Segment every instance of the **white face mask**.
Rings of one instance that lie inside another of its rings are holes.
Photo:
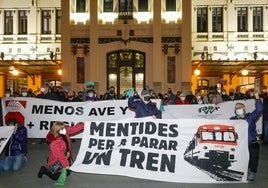
[[[27,92],[22,92],[22,96],[25,97],[27,96]]]
[[[10,93],[6,93],[5,96],[6,97],[10,97]]]
[[[66,130],[64,127],[63,129],[59,131],[59,134],[65,135],[67,131]]]
[[[195,97],[199,100],[200,98],[201,100],[201,96],[199,95]]]
[[[180,97],[180,98],[183,102],[186,98],[187,97]]]
[[[42,92],[46,91],[45,90],[45,88],[43,87],[39,90]]]
[[[227,92],[222,92],[223,95],[227,94],[225,93]]]
[[[244,110],[242,109],[238,109],[235,111],[238,116],[243,116],[244,114]]]
[[[88,93],[89,98],[90,97],[93,97],[93,93]]]

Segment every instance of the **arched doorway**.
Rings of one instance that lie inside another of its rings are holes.
[[[137,91],[141,91],[143,89],[145,82],[145,53],[138,51],[125,51],[119,50],[121,51],[116,51],[108,53],[107,56],[107,88],[110,86],[115,86],[119,98],[121,94],[122,94],[127,90],[131,88],[133,88]]]

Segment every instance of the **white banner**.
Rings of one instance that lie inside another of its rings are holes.
[[[0,126],[0,154],[1,154],[7,143],[13,133],[14,129],[14,126]]]
[[[234,110],[235,104],[239,102],[244,104],[246,108],[246,112],[251,112],[255,110],[255,99],[248,99],[250,100],[245,100],[231,101],[220,103],[217,105],[212,104],[192,105],[169,105],[164,107],[164,111],[162,115],[163,120],[164,119],[179,119],[183,118],[196,119],[228,119],[233,116],[235,115]],[[256,123],[257,128],[257,132],[258,134],[262,134],[262,115]]]
[[[127,100],[115,100],[107,101],[87,102],[89,101],[81,102],[63,102],[43,99],[22,97],[18,97],[16,98],[2,98],[3,121],[5,121],[11,117],[15,117],[22,124],[26,126],[29,138],[44,138],[54,121],[64,121],[66,125],[72,126],[79,122],[92,121],[115,120],[129,118],[133,118],[136,114],[127,108]],[[255,105],[255,100],[249,100],[245,101],[235,101],[225,102],[218,105],[172,105],[164,106],[164,110],[162,113],[162,119],[179,119],[183,118],[198,119],[228,119],[234,115],[234,106],[236,102],[243,102],[246,106],[248,112],[254,111]],[[262,132],[262,122],[260,119],[257,124],[257,130],[259,134]],[[154,100],[154,101],[160,109],[160,100]],[[81,133],[74,138],[81,138]]]
[[[104,174],[108,174],[128,176],[138,178],[172,182],[211,183],[246,182],[247,171],[248,167],[248,152],[247,123],[243,120],[221,120],[195,119],[194,121],[189,119],[172,119],[133,118],[117,121],[94,121],[86,122],[86,124],[79,152],[74,164],[71,166],[71,170],[78,172]]]
[[[87,102],[63,102],[43,99],[33,98],[17,97],[19,98],[12,98],[12,100],[3,98],[2,102],[3,116],[4,121],[11,117],[15,117],[19,122],[27,127],[28,135],[29,138],[40,138],[45,137],[50,128],[55,121],[64,121],[67,125],[71,126],[81,122],[96,120],[115,120],[119,118],[126,117],[134,117],[135,115],[133,111],[128,110],[127,104],[127,100],[113,100],[109,101]],[[81,137],[81,135],[77,135],[76,137]]]

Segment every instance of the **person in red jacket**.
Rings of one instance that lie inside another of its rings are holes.
[[[73,160],[73,154],[70,139],[70,135],[72,135],[76,134],[80,132],[84,129],[84,123],[80,123],[72,127],[68,127],[64,125],[64,122],[55,122],[47,135],[46,139],[49,144],[49,153],[48,160],[46,165],[41,167],[39,171],[37,176],[41,179],[44,174],[46,175],[53,180],[58,180],[60,176],[63,169],[67,169],[67,176],[70,175],[71,171],[70,172],[69,168],[71,164],[71,160]]]
[[[186,98],[186,97],[185,93],[181,92],[183,93],[180,93],[179,97],[175,102],[176,105],[190,104],[190,103]]]
[[[84,123],[82,122],[75,124],[77,125],[71,126],[67,126],[62,122],[57,122],[58,125],[59,123],[61,128],[60,133],[61,135],[65,135],[67,139],[70,151],[70,159],[73,160],[74,160],[71,138],[70,137],[75,135],[83,131],[84,129]],[[54,137],[52,129],[47,133],[46,138],[46,142],[49,144],[53,141],[57,139]]]

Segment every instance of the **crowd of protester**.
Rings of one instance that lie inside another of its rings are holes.
[[[198,90],[197,89],[194,93],[191,91],[184,92],[178,91],[173,92],[172,88],[168,88],[166,93],[157,93],[146,84],[142,91],[147,91],[149,94],[151,99],[160,99],[163,106],[164,105],[180,105],[203,104],[218,104],[227,101],[245,100],[250,99],[255,99],[254,92],[253,88],[249,89],[244,93],[241,92],[240,87],[232,88],[227,91],[225,88],[219,91],[214,87],[209,87],[207,93],[205,94]],[[21,91],[12,93],[10,89],[6,89],[5,92],[4,97],[32,97],[68,102],[91,101],[128,99],[129,97],[126,92],[118,95],[114,86],[110,86],[105,93],[99,94],[94,90],[94,85],[91,85],[85,89],[77,92],[71,89],[72,88],[65,89],[61,87],[52,86],[48,84],[43,84],[39,90],[35,91],[25,88],[21,88]],[[263,113],[263,129],[264,133],[263,140],[268,144],[268,107],[267,86],[263,86],[259,92],[260,97],[263,101],[264,110]],[[138,93],[137,91],[134,91],[134,95]]]
[[[255,181],[257,171],[259,156],[259,145],[256,135],[256,125],[255,123],[260,115],[263,114],[263,130],[262,139],[264,144],[268,144],[268,102],[267,87],[263,86],[260,91],[253,89],[249,89],[244,93],[240,92],[240,87],[233,89],[229,89],[228,93],[225,89],[218,91],[216,87],[209,87],[209,88],[206,94],[202,94],[201,91],[197,90],[193,94],[192,91],[184,92],[179,91],[173,93],[172,88],[168,88],[167,92],[163,93],[157,93],[147,85],[145,86],[140,94],[135,90],[131,96],[126,92],[117,96],[116,89],[114,86],[110,86],[105,94],[99,95],[94,89],[94,85],[92,85],[88,88],[81,91],[76,92],[70,88],[66,89],[59,87],[52,87],[48,84],[43,84],[39,90],[34,92],[32,89],[22,88],[20,92],[13,92],[13,94],[9,88],[5,90],[5,97],[34,97],[43,99],[47,99],[65,102],[74,102],[91,101],[128,99],[128,105],[130,109],[135,111],[137,117],[152,116],[156,118],[161,118],[161,113],[152,102],[151,104],[149,99],[160,99],[163,106],[164,105],[180,105],[203,104],[218,104],[227,101],[237,101],[235,108],[235,116],[231,117],[231,119],[246,119],[249,125],[249,151],[250,157],[249,164],[249,168],[247,180],[250,181]],[[2,161],[1,168],[7,171],[13,168],[13,170],[19,170],[25,162],[27,152],[25,148],[24,152],[10,156],[8,154],[5,160]],[[67,175],[69,175],[68,171],[69,163],[62,167],[67,171],[57,171],[59,173],[51,174],[48,167],[42,166],[37,174],[40,179],[44,173],[57,182],[59,186],[64,184]],[[252,112],[246,112],[246,109],[243,103],[242,103],[237,100],[246,100],[249,99],[255,99],[256,103],[256,109]],[[64,134],[60,132],[63,129],[57,129],[58,132],[56,132],[53,138],[60,138],[61,144],[67,147],[62,152],[65,156],[65,151],[69,148],[65,142],[62,141],[60,135]],[[19,166],[16,162],[15,166],[6,159],[14,158],[19,156]],[[41,139],[40,144],[46,141],[45,139]],[[61,178],[63,172],[65,172],[64,178]],[[18,128],[14,130],[17,133],[20,129]],[[0,110],[0,116],[2,119],[2,113]],[[15,120],[11,125],[16,124]],[[141,99],[140,101],[135,99]],[[70,144],[70,138],[68,142]],[[55,147],[59,147],[56,144]]]
[[[179,91],[173,92],[172,88],[168,88],[167,92],[163,93],[157,93],[147,85],[143,89],[149,92],[151,99],[161,99],[163,105],[168,105],[175,104],[173,105],[204,104],[218,104],[222,102],[229,101],[239,100],[254,99],[254,89],[248,89],[244,94],[240,90],[240,86],[234,89],[230,89],[227,93],[226,89],[222,89],[220,92],[214,87],[209,87],[209,88],[206,94],[201,93],[201,90],[196,90],[193,94],[192,91],[183,92]],[[115,86],[110,86],[106,92],[102,94],[98,94],[94,89],[94,86],[90,86],[90,87],[81,91],[75,91],[71,89],[65,89],[61,87],[55,86],[52,87],[48,84],[43,84],[41,88],[33,92],[33,89],[21,88],[21,91],[12,93],[10,89],[6,89],[5,92],[4,97],[33,97],[54,100],[68,102],[90,101],[109,100],[114,100],[125,99],[129,97],[124,93],[117,95]],[[260,92],[260,96],[263,100],[267,95],[267,87],[264,85]]]
[[[142,91],[147,91],[149,94],[151,99],[160,99],[163,106],[168,105],[180,105],[203,104],[218,104],[227,101],[245,100],[250,99],[255,99],[254,92],[253,88],[249,89],[244,93],[241,92],[240,87],[232,88],[227,91],[225,88],[219,91],[214,87],[209,87],[206,95],[199,90],[197,90],[193,93],[192,91],[183,92],[179,91],[174,91],[169,87],[165,93],[157,93],[146,84]],[[22,87],[20,91],[12,93],[10,89],[5,89],[4,97],[33,97],[45,99],[55,100],[65,102],[95,101],[106,100],[113,100],[128,99],[129,97],[126,92],[118,95],[114,86],[110,86],[105,93],[99,94],[94,90],[94,85],[91,85],[85,89],[77,92],[70,88],[66,89],[67,88],[52,86],[48,84],[43,84],[41,88],[36,91]],[[259,92],[260,97],[263,101],[264,110],[263,113],[263,130],[264,134],[263,139],[265,143],[268,143],[268,107],[267,86],[263,86]],[[137,91],[134,91],[134,95],[138,93]],[[1,111],[0,109],[0,116],[2,119]]]

